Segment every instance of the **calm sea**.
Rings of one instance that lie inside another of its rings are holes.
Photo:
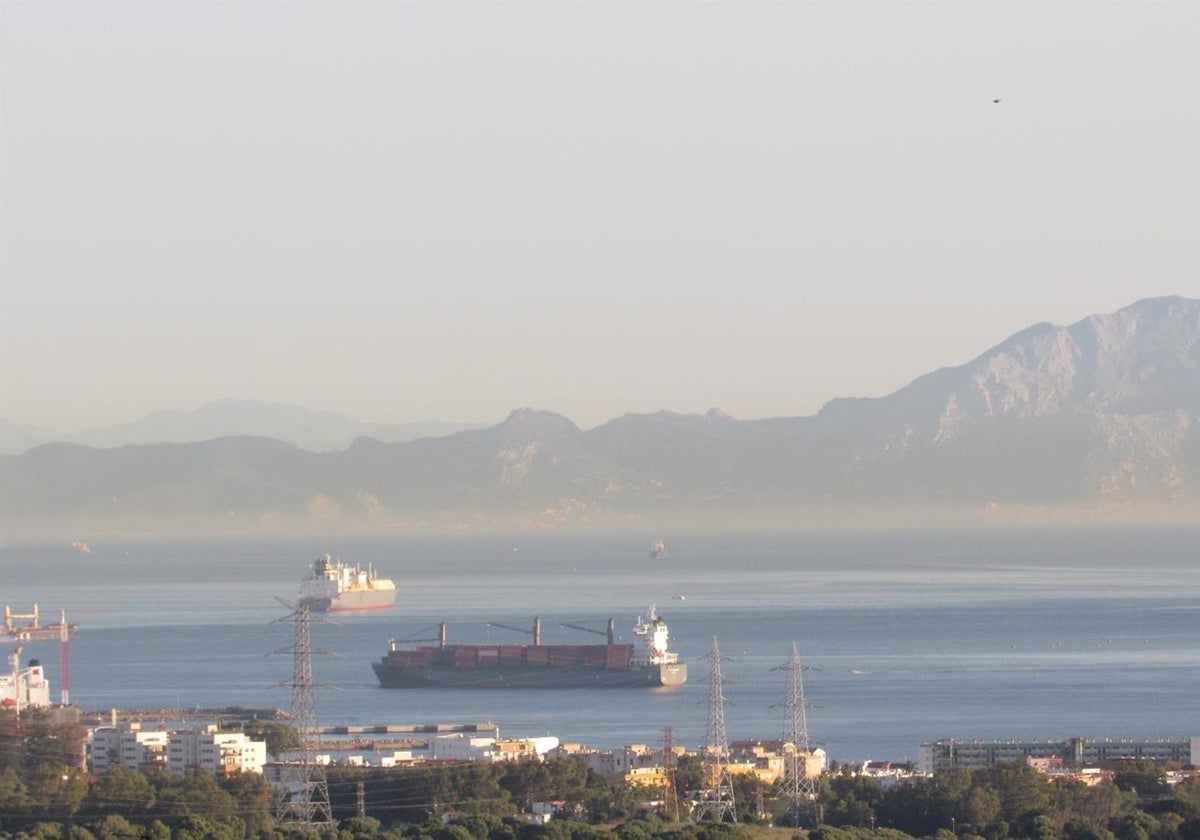
[[[604,748],[630,743],[660,744],[664,726],[673,726],[676,743],[702,745],[708,718],[710,650],[719,643],[728,738],[777,738],[783,730],[787,661],[794,643],[803,661],[809,735],[836,760],[916,759],[919,744],[936,739],[1182,738],[1200,735],[1200,529],[1158,527],[1133,529],[847,533],[523,535],[215,542],[93,542],[90,555],[62,547],[0,546],[0,602],[24,612],[35,602],[49,622],[63,609],[80,630],[70,646],[70,699],[87,710],[127,707],[289,706],[292,669],[290,627],[279,622],[309,562],[326,551],[349,562],[369,563],[396,581],[400,594],[395,610],[347,616],[311,628],[318,713],[322,723],[410,723],[495,721],[507,735],[551,735]],[[396,691],[379,689],[369,663],[384,653],[389,639],[428,638],[444,620],[452,642],[517,643],[527,638],[487,622],[528,626],[540,615],[545,641],[589,643],[597,638],[560,625],[564,621],[601,628],[611,615],[625,640],[634,621],[653,602],[669,622],[675,647],[689,664],[690,682],[678,690],[515,692]],[[26,645],[21,658],[41,658],[59,693],[59,645],[44,642]],[[651,561],[648,546],[656,536],[667,541],[667,556]]]

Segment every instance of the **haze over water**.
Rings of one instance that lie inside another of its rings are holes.
[[[1196,529],[1143,529],[869,533],[669,535],[666,557],[649,559],[650,534],[506,535],[312,541],[103,544],[84,556],[65,547],[0,548],[1,600],[20,611],[37,602],[47,622],[63,609],[80,628],[70,650],[71,701],[83,707],[289,706],[290,658],[270,655],[292,642],[277,597],[292,598],[309,561],[327,551],[349,562],[371,563],[400,588],[395,610],[337,617],[336,622],[312,627],[313,647],[336,655],[314,657],[322,723],[498,722],[506,735],[550,734],[598,747],[658,742],[666,725],[675,727],[675,740],[693,749],[705,740],[710,649],[715,636],[721,651],[729,738],[777,738],[783,727],[786,662],[794,641],[804,662],[809,734],[837,760],[916,758],[919,743],[940,738],[1182,738],[1200,734],[1200,594]],[[527,628],[540,615],[546,641],[591,642],[593,636],[559,626],[563,620],[599,628],[612,615],[622,638],[652,601],[670,623],[674,646],[690,666],[689,683],[678,691],[400,691],[379,689],[369,665],[395,639],[426,638],[445,620],[452,643],[526,642],[521,634],[486,624],[491,620]],[[58,646],[28,644],[22,658],[41,657],[59,696]]]

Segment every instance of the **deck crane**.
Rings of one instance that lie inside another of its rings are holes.
[[[538,617],[534,619],[532,630],[496,622],[488,622],[487,627],[498,627],[523,633],[533,636],[534,641],[533,645],[541,645],[541,619]]]
[[[613,618],[609,618],[607,624],[606,630],[599,630],[589,627],[568,622],[561,622],[560,626],[566,627],[605,636],[607,637],[607,643],[611,645],[615,644],[615,623]]]
[[[10,657],[13,669],[12,686],[17,692],[20,679],[19,658],[22,646],[28,642],[43,641],[58,641],[60,645],[61,706],[69,705],[69,641],[78,627],[68,623],[63,609],[57,623],[42,624],[38,606],[35,602],[31,611],[26,613],[15,612],[7,604],[4,609],[3,626],[0,630],[0,643],[11,646]]]
[[[440,647],[445,647],[447,636],[445,622],[439,622],[438,627],[438,636],[434,637],[402,639],[404,640],[391,639],[389,642],[389,649],[396,650],[396,645],[423,642],[437,642]]]

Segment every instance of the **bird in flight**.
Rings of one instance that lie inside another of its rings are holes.
[[[1002,98],[997,98],[992,100],[993,104],[998,104],[1002,102]]]

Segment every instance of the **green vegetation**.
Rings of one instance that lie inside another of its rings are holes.
[[[821,780],[822,825],[791,829],[784,793],[751,777],[735,777],[738,823],[669,823],[644,808],[645,799],[658,799],[659,792],[615,784],[589,770],[582,758],[502,764],[425,764],[404,768],[329,767],[327,778],[336,829],[322,834],[325,840],[827,840],[1200,840],[1200,775],[1169,788],[1162,765],[1141,761],[1120,765],[1111,783],[1090,787],[1074,782],[1055,782],[1026,766],[1007,764],[980,771],[956,770],[933,778],[908,780],[884,789],[876,780],[838,771]],[[274,824],[275,793],[259,774],[239,774],[224,779],[198,770],[183,776],[118,767],[98,776],[78,770],[84,735],[79,725],[55,723],[51,716],[27,711],[18,723],[12,716],[0,716],[0,840],[299,840],[300,834],[282,830]],[[536,800],[562,802],[561,814],[545,825],[534,825],[519,816]],[[693,758],[684,758],[677,769],[679,793],[699,786],[703,770]],[[271,733],[282,746],[289,742],[286,731]],[[366,816],[356,816],[361,800]]]

